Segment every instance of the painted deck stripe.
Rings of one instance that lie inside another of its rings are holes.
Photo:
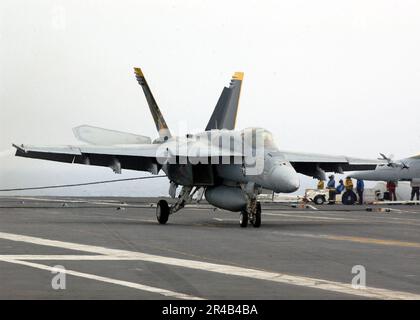
[[[138,260],[198,270],[217,273],[226,275],[243,277],[262,280],[303,287],[317,289],[368,298],[379,299],[392,299],[415,300],[420,300],[420,294],[411,293],[371,287],[364,289],[354,289],[351,284],[307,277],[247,268],[198,261],[167,257],[131,251],[112,249],[108,248],[54,240],[8,233],[0,232],[0,238],[8,240],[26,242],[35,244],[89,252],[98,254],[133,258],[137,258]],[[23,262],[18,260],[10,260],[15,261]]]
[[[367,244],[381,245],[402,247],[413,248],[420,248],[420,243],[386,239],[379,239],[362,237],[346,236],[333,235],[321,234],[296,233],[282,233],[284,232],[278,234],[289,236],[310,238],[325,239],[329,240],[346,241]]]
[[[338,217],[333,217],[339,215],[335,213],[334,214],[324,211],[318,211],[316,216],[300,215],[302,214],[298,212],[288,211],[280,211],[284,213],[279,214],[268,212],[263,214],[270,216],[276,216],[276,215],[288,217],[298,218],[300,217],[310,219],[318,219],[325,220],[330,219],[335,220],[340,219],[348,221],[354,221],[360,223],[360,219],[354,219],[354,215],[352,218],[342,217],[344,216]],[[365,215],[366,221],[369,223],[373,222],[374,223],[394,224],[411,225],[420,225],[419,220],[417,219],[403,218],[391,217],[388,215]],[[356,212],[366,214],[364,210],[363,212]],[[319,213],[323,213],[323,216],[320,216]],[[349,214],[349,212],[346,213]]]
[[[25,200],[34,201],[38,202],[65,203],[86,204],[91,205],[98,205],[116,207],[140,208],[152,208],[153,204],[149,203],[135,204],[131,204],[124,202],[120,202],[116,200],[105,200],[107,201],[99,200],[94,200],[72,199],[57,199],[30,197],[19,197],[17,198],[10,198],[8,199]]]
[[[318,220],[323,220],[342,221],[354,221],[354,219],[343,218],[329,217],[311,216],[307,216],[296,214],[288,214],[278,213],[264,212],[261,214],[268,216],[290,217],[296,218],[300,218]]]
[[[197,297],[164,289],[159,288],[145,285],[137,283],[120,280],[115,279],[81,272],[65,269],[67,270],[60,270],[61,271],[68,275],[94,280],[98,281],[127,287],[143,291],[154,293],[173,298],[179,299],[198,300],[203,300]],[[35,268],[52,272],[58,270],[54,267],[49,267],[51,266],[36,263],[18,260],[9,259],[2,257],[0,260],[6,262],[22,265],[29,267]]]
[[[64,254],[46,255],[39,254],[33,255],[21,254],[23,255],[17,255],[11,254],[13,255],[0,255],[0,260],[16,260],[39,261],[43,261],[41,260],[48,261],[115,261],[119,260],[121,261],[140,260],[134,256],[128,257],[130,256],[106,255],[68,255]]]
[[[67,202],[68,203],[83,203],[94,204],[115,205],[122,205],[126,203],[122,203],[115,200],[108,200],[104,201],[98,200],[94,200],[74,199],[67,199],[63,198],[59,199],[44,198],[32,197],[19,197],[15,199],[18,200],[26,200],[40,202],[56,202],[63,203]]]

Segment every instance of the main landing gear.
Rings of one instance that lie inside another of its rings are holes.
[[[156,216],[158,223],[163,225],[167,223],[170,215],[182,209],[186,204],[190,203],[193,197],[196,193],[201,194],[196,192],[201,188],[197,187],[189,187],[183,186],[176,201],[174,205],[169,205],[166,200],[159,200],[156,207]],[[255,228],[259,228],[261,225],[261,203],[257,199],[257,192],[247,193],[247,203],[244,209],[240,213],[240,228],[246,228],[249,223]],[[170,194],[173,199],[175,196],[176,185],[171,185]],[[201,197],[202,195],[197,197]]]
[[[174,205],[170,206],[166,200],[159,200],[156,207],[156,217],[159,224],[166,224],[169,218],[169,215],[175,213],[184,207],[188,203],[190,202],[193,196],[198,190],[200,188],[196,188],[192,191],[193,187],[187,187],[183,186],[181,190],[176,202]]]
[[[156,216],[159,223],[160,224],[166,224],[168,220],[170,212],[170,208],[167,201],[165,200],[159,200],[157,204],[156,211]]]

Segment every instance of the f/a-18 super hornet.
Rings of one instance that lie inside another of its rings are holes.
[[[253,128],[236,131],[235,126],[243,77],[242,71],[234,73],[229,86],[224,88],[207,125],[203,132],[173,137],[140,68],[134,68],[136,78],[143,90],[159,135],[154,141],[149,137],[83,125],[72,129],[77,139],[88,144],[74,146],[46,147],[42,146],[16,145],[16,156],[41,159],[76,164],[110,167],[114,172],[119,173],[124,169],[150,172],[156,175],[163,170],[170,182],[169,195],[176,200],[171,206],[166,200],[159,200],[156,207],[157,220],[161,224],[166,224],[169,215],[178,211],[191,201],[194,195],[204,193],[206,200],[215,207],[235,212],[240,212],[240,226],[245,227],[250,223],[255,227],[261,227],[261,206],[256,198],[263,188],[278,193],[292,193],[299,189],[300,183],[298,173],[325,180],[327,172],[341,173],[345,171],[373,170],[379,162],[375,160],[367,160],[338,156],[281,151],[275,144],[271,133],[265,129]]]

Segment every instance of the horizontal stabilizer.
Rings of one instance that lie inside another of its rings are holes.
[[[128,133],[112,130],[91,126],[86,125],[82,125],[75,128],[73,130],[75,137],[79,140],[90,144],[106,146],[113,145],[138,144],[151,144],[151,138],[144,136]]]

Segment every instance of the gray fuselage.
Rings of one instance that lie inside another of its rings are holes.
[[[298,174],[290,163],[282,155],[274,143],[271,133],[263,129],[252,128],[239,131],[227,130],[214,130],[194,135],[188,135],[187,140],[178,140],[178,144],[187,150],[185,152],[191,155],[198,144],[202,147],[196,150],[202,150],[203,140],[206,146],[220,146],[223,140],[228,140],[228,145],[226,148],[237,151],[242,155],[239,162],[234,161],[233,157],[222,157],[210,163],[208,158],[203,156],[204,163],[189,165],[188,163],[180,164],[163,165],[162,168],[168,176],[170,180],[180,185],[189,185],[193,186],[202,185],[212,186],[221,185],[234,186],[245,185],[250,183],[263,188],[271,190],[277,193],[290,193],[296,191],[300,185]],[[205,183],[194,177],[194,167],[200,166],[200,175],[203,176],[203,172],[208,172],[213,176],[203,180],[207,183]],[[247,138],[248,133],[251,138]],[[233,142],[237,142],[235,146]],[[188,144],[188,148],[184,147]]]
[[[395,163],[378,165],[375,170],[354,172],[354,173],[350,175],[352,178],[365,180],[370,181],[409,181],[420,178],[420,159],[414,158],[408,158],[397,161]]]

